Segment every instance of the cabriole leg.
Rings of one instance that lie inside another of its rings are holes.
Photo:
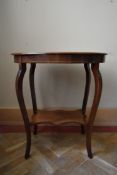
[[[101,95],[102,89],[102,79],[99,69],[99,63],[93,63],[92,66],[92,70],[95,82],[95,92],[92,106],[89,118],[87,122],[86,131],[86,145],[89,159],[90,158],[94,157],[93,156],[91,149],[91,137],[92,129],[95,118],[99,103]]]
[[[35,63],[31,63],[30,71],[29,75],[30,87],[32,101],[33,111],[34,114],[38,113],[37,112],[37,105],[36,100],[35,89],[34,80],[34,76],[36,64]],[[38,129],[36,124],[35,123],[33,132],[36,136],[37,132],[37,128]]]
[[[87,103],[88,101],[89,92],[90,88],[91,77],[90,66],[89,64],[85,63],[84,66],[86,74],[86,78],[85,91],[83,100],[82,109],[82,114],[85,115]],[[84,126],[82,123],[81,128],[81,133],[84,134],[85,132]]]
[[[25,128],[27,141],[26,146],[25,156],[26,160],[28,158],[30,154],[31,142],[31,132],[29,120],[25,104],[23,94],[23,90],[22,88],[23,84],[23,80],[26,70],[26,65],[27,64],[23,63],[19,65],[19,68],[16,79],[16,91],[17,97],[19,104],[21,112],[23,117]]]

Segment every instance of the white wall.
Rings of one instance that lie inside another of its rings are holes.
[[[100,107],[117,107],[117,30],[117,0],[95,0],[0,0],[0,107],[18,107],[14,85],[18,65],[13,63],[13,58],[10,54],[13,52],[17,52],[62,51],[92,51],[107,52],[108,54],[105,64],[102,64],[101,68],[104,84]],[[38,105],[40,108],[45,107],[76,107],[81,105],[83,93],[85,76],[83,69],[81,65],[38,65],[36,71],[36,91],[38,99]],[[31,105],[28,83],[28,72],[26,75],[24,86],[25,98],[29,108]],[[89,102],[89,107],[91,103],[93,92],[93,85],[92,85]]]

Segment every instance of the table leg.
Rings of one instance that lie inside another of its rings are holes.
[[[29,76],[30,88],[32,101],[33,111],[34,114],[38,113],[37,112],[37,107],[36,98],[35,91],[34,80],[34,76],[36,64],[35,63],[31,63],[30,71]],[[34,128],[33,133],[36,134],[37,134],[37,128],[38,130],[37,125],[36,123],[34,126]]]
[[[90,158],[94,157],[93,156],[91,149],[91,137],[92,129],[95,118],[99,103],[101,95],[102,89],[102,79],[99,69],[99,63],[93,63],[92,66],[92,70],[95,82],[95,92],[92,106],[89,118],[86,125],[86,145],[89,159]]]
[[[25,104],[24,100],[22,87],[23,85],[23,80],[26,70],[26,65],[27,64],[23,63],[19,65],[19,68],[16,79],[16,91],[17,97],[19,104],[21,112],[23,117],[25,128],[27,140],[26,146],[25,157],[27,159],[29,157],[31,145],[31,132],[29,120]]]
[[[82,107],[82,111],[83,115],[85,115],[87,103],[88,101],[89,92],[90,88],[91,77],[90,66],[89,64],[85,63],[84,66],[86,74],[86,78],[85,91],[83,101]],[[84,134],[85,132],[84,126],[82,123],[81,128],[81,133]]]

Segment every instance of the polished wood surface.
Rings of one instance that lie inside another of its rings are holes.
[[[99,53],[91,52],[93,53],[83,52],[60,52],[58,53],[14,53],[14,61],[20,65],[19,68],[16,80],[16,91],[19,104],[22,114],[24,122],[26,132],[27,140],[25,156],[25,158],[28,158],[30,154],[31,140],[31,130],[30,128],[33,123],[34,127],[34,134],[38,133],[37,132],[37,124],[44,124],[59,125],[80,123],[81,127],[81,131],[83,134],[86,133],[86,146],[89,159],[90,158],[94,157],[93,156],[91,148],[91,141],[92,129],[96,114],[101,96],[102,88],[102,80],[101,75],[99,69],[99,64],[104,62],[106,53]],[[83,63],[84,65],[85,70],[86,74],[86,80],[85,89],[82,107],[81,110],[73,111],[64,111],[60,110],[52,111],[38,111],[37,108],[35,91],[34,84],[34,75],[36,64],[37,63],[66,63],[64,64],[70,63],[74,64],[75,63]],[[24,104],[23,90],[22,88],[24,75],[26,71],[26,64],[28,63],[32,64],[31,65],[29,77],[30,86],[33,109],[33,113],[32,120],[30,123],[29,121],[25,103]],[[89,117],[85,115],[88,99],[89,94],[91,77],[90,68],[90,64],[91,64],[91,66],[95,82],[95,90],[93,102],[91,110]]]
[[[85,124],[85,119],[82,114],[82,111],[80,110],[76,110],[72,111],[68,110],[69,111],[65,110],[39,110],[38,113],[32,116],[32,124],[38,123],[39,124],[54,125],[69,125],[73,124],[75,125],[80,123]]]
[[[60,63],[58,64],[62,63],[66,63],[68,64],[71,63],[90,63],[103,62],[105,61],[105,57],[106,53],[100,53],[88,52],[90,53],[86,52],[62,52],[58,53],[13,53],[14,57],[14,61],[17,63]]]

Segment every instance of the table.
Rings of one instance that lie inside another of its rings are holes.
[[[86,146],[89,159],[90,158],[94,157],[93,156],[91,148],[91,140],[92,130],[95,118],[99,103],[101,95],[102,89],[102,80],[99,68],[100,63],[104,63],[106,53],[100,53],[90,52],[92,53],[84,52],[61,52],[57,53],[13,53],[14,58],[14,62],[19,64],[19,68],[16,79],[16,91],[17,97],[22,115],[24,122],[25,129],[26,133],[26,140],[27,138],[25,156],[26,160],[30,155],[31,143],[31,126],[33,125],[34,130],[33,134],[37,134],[37,125],[41,125],[45,124],[52,125],[63,125],[74,124],[79,123],[81,126],[81,132],[82,134],[86,134]],[[81,109],[75,110],[69,111],[71,110],[38,110],[37,107],[35,91],[34,82],[34,75],[35,71],[36,63],[55,64],[83,64],[86,74],[86,80],[85,89],[82,107]],[[30,122],[28,115],[26,107],[24,100],[23,91],[23,80],[26,70],[26,64],[28,63],[31,65],[29,75],[30,88],[32,100],[33,112],[32,120]],[[86,109],[89,93],[91,78],[90,63],[91,65],[91,69],[94,77],[95,83],[95,89],[93,101],[91,109],[90,114],[89,116],[86,116]]]

